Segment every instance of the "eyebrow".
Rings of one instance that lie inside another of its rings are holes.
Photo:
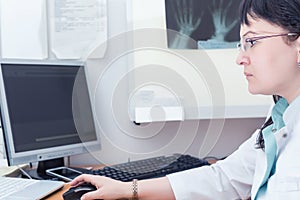
[[[241,36],[244,37],[249,34],[259,34],[257,32],[250,31],[246,32],[246,33]]]

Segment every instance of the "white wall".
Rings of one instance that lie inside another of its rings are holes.
[[[106,60],[90,60],[88,63],[88,70],[90,75],[91,89],[96,111],[96,119],[97,125],[100,130],[102,143],[102,150],[91,155],[84,155],[74,156],[70,159],[72,164],[97,163],[102,162],[108,164],[112,164],[140,158],[148,157],[176,152],[187,153],[201,157],[210,156],[223,157],[228,155],[238,148],[241,143],[250,136],[257,127],[260,127],[265,118],[258,117],[244,118],[188,120],[180,122],[164,122],[146,123],[139,126],[134,124],[130,119],[128,107],[131,93],[127,93],[132,87],[130,77],[134,80],[141,77],[135,77],[136,73],[132,61],[131,46],[125,42],[121,42],[127,38],[130,42],[132,38],[130,31],[126,33],[126,27],[114,26],[123,19],[131,16],[132,9],[127,9],[127,12],[122,11],[122,2],[116,10],[110,9],[109,26],[109,33],[114,36],[109,42],[110,46],[106,56],[111,57]],[[230,105],[234,104],[245,103],[242,101],[250,95],[245,91],[240,93],[239,88],[235,86],[241,86],[246,89],[245,81],[241,80],[242,77],[232,80],[228,71],[225,78],[230,82],[226,86],[226,95],[231,96],[233,95],[238,97],[229,102]],[[161,0],[154,1],[142,1],[138,4],[142,7],[136,8],[140,14],[145,13],[155,7],[155,11],[161,10],[157,5]],[[241,68],[232,65],[232,60],[227,62],[228,58],[219,52],[212,56],[226,58],[222,65],[223,68],[221,73],[226,72],[225,67],[229,66],[230,68],[235,70],[234,75],[241,71]],[[161,12],[148,21],[150,25],[156,25],[155,19],[161,22]],[[134,27],[136,22],[133,17],[128,25]],[[250,101],[250,107],[260,101],[254,98],[254,102]],[[150,60],[150,55],[145,55],[141,60],[146,59]],[[147,19],[139,22],[145,27]],[[120,44],[118,48],[114,47],[115,43]],[[147,40],[150,38],[146,37],[143,39]],[[146,78],[148,74],[143,74]],[[236,87],[232,90],[232,86]],[[133,2],[139,2],[139,0]]]
[[[129,159],[134,159],[172,153],[174,152],[187,153],[202,157],[210,155],[211,156],[221,157],[226,156],[236,149],[245,139],[249,137],[256,128],[260,126],[264,119],[260,117],[256,118],[224,119],[213,119],[191,120],[176,122],[161,122],[141,124],[140,126],[134,124],[130,119],[129,113],[130,95],[129,90],[132,86],[132,78],[135,74],[132,68],[132,60],[130,49],[126,52],[133,35],[127,32],[133,26],[134,20],[130,19],[133,10],[127,7],[131,0],[108,0],[109,5],[108,10],[108,34],[110,38],[109,43],[115,45],[116,43],[120,46],[108,46],[106,58],[101,60],[93,59],[89,60],[87,67],[93,104],[96,115],[96,124],[102,140],[102,150],[91,155],[71,156],[71,164],[89,164],[102,162],[111,164],[115,163],[124,162]],[[144,8],[151,10],[150,3],[151,2],[152,8],[159,10],[159,7],[154,7],[162,0],[152,0],[154,1],[142,1],[146,3],[137,8],[142,13]],[[226,94],[230,96],[238,91],[226,85]],[[160,22],[162,16],[154,17]],[[150,24],[155,23],[151,17]],[[225,60],[223,68],[227,67]],[[236,79],[239,85],[240,78]],[[228,79],[228,73],[224,79]],[[244,89],[244,83],[240,83]],[[120,56],[120,52],[125,53]],[[220,52],[215,54],[219,56]]]

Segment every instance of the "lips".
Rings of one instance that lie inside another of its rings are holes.
[[[244,72],[244,75],[247,77],[253,76],[253,74],[246,72]]]
[[[252,76],[253,78],[253,74],[246,72],[244,72],[245,78],[249,81]]]

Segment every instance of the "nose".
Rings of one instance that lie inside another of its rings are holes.
[[[241,66],[249,64],[250,60],[249,61],[249,57],[245,56],[245,52],[241,51],[240,50],[236,59],[236,64],[240,65]]]

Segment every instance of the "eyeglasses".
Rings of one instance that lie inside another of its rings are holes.
[[[283,34],[278,34],[272,35],[260,36],[254,37],[243,39],[237,44],[237,48],[242,51],[245,52],[249,49],[255,45],[258,40],[262,40],[263,39],[277,37],[282,36],[286,36],[295,38],[299,37],[300,33],[285,33]]]

